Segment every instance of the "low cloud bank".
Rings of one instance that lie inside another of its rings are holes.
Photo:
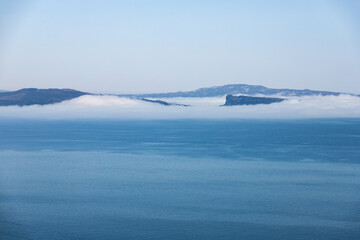
[[[201,98],[173,98],[159,99],[168,102],[186,104],[190,104],[192,107],[172,106],[164,106],[159,104],[147,102],[135,99],[123,98],[115,96],[96,96],[86,95],[75,99],[52,105],[38,106],[38,105],[22,107],[14,106],[4,107],[0,107],[0,118],[21,118],[44,119],[160,119],[207,118],[215,119],[242,118],[341,118],[360,117],[360,97],[348,95],[332,96],[311,96],[296,98],[289,98],[285,101],[268,105],[238,106],[218,106],[225,103],[225,97]]]
[[[69,106],[70,107],[74,106],[83,107],[100,107],[105,106],[124,107],[135,107],[140,105],[138,104],[141,104],[139,100],[127,98],[120,98],[122,97],[104,95],[104,96],[89,95],[85,95],[80,97],[79,97],[72,100],[61,103],[60,104]]]

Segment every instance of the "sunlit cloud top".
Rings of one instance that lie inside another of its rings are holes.
[[[169,102],[173,102],[192,105],[188,107],[178,106],[164,106],[159,104],[146,102],[136,99],[122,98],[115,96],[94,96],[86,95],[71,100],[56,104],[41,106],[37,105],[22,107],[14,106],[4,107],[0,107],[0,118],[51,119],[156,119],[235,119],[258,118],[339,118],[360,117],[360,97],[348,95],[332,96],[322,96],[290,97],[285,101],[268,105],[240,106],[219,106],[225,103],[225,97],[207,98],[172,98],[163,99]]]

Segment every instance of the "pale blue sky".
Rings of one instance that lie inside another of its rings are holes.
[[[0,89],[14,90],[25,87],[50,88],[73,88],[86,91],[99,92],[155,92],[185,90],[190,90],[203,87],[236,83],[258,84],[276,88],[306,88],[360,93],[360,38],[359,1],[228,1],[198,1],[194,0],[162,1],[111,1],[73,0],[51,1],[42,0],[32,1],[0,0]]]

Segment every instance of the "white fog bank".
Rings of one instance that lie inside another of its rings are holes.
[[[296,98],[294,97],[280,103],[275,103],[268,105],[236,106],[219,106],[225,103],[225,97],[197,98],[169,98],[159,99],[167,102],[192,105],[188,107],[178,106],[164,106],[159,104],[147,102],[135,99],[124,98],[115,96],[96,96],[87,95],[57,104],[41,106],[37,105],[21,107],[17,106],[0,107],[0,118],[19,118],[42,119],[182,119],[186,118],[203,119],[221,119],[268,118],[356,118],[360,117],[360,97],[348,95],[332,96],[312,96]]]

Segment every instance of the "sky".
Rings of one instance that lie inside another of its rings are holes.
[[[193,90],[197,88],[239,83],[261,85],[274,88],[288,88],[325,90],[360,93],[360,7],[360,1],[311,0],[297,1],[280,0],[276,1],[186,0],[171,1],[145,0],[118,1],[104,0],[67,0],[57,1],[35,0],[0,0],[0,90],[14,90],[27,87],[46,88],[70,88],[97,93],[139,93]]]

